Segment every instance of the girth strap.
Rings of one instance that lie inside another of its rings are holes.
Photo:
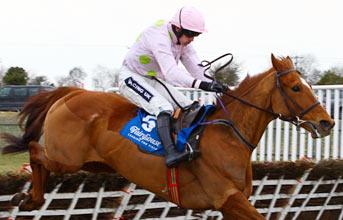
[[[179,193],[179,172],[178,167],[173,167],[175,168],[168,168],[167,171],[167,176],[168,192],[171,203],[172,202],[178,205],[179,206],[181,205]]]

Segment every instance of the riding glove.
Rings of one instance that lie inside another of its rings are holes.
[[[201,81],[199,87],[200,89],[211,92],[222,93],[226,91],[227,91],[228,87],[224,85],[223,85],[216,81],[208,82],[204,81]]]

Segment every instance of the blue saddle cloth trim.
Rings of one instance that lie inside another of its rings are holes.
[[[142,109],[139,109],[136,117],[132,119],[124,126],[120,132],[121,135],[126,138],[138,145],[139,149],[145,152],[161,156],[165,155],[162,144],[157,131],[157,121],[155,116],[149,114]],[[185,149],[186,144],[189,137],[195,128],[196,129],[205,119],[206,115],[213,111],[215,107],[212,105],[206,105],[203,114],[199,117],[198,121],[194,122],[190,127],[181,129],[177,135],[177,144],[176,144],[178,151],[183,152]]]

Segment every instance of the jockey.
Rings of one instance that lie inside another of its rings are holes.
[[[185,107],[191,105],[192,101],[175,88],[174,86],[193,88],[199,88],[206,91],[222,93],[226,88],[215,81],[210,82],[203,74],[204,70],[203,67],[199,66],[200,61],[191,43],[195,38],[205,31],[205,22],[201,13],[193,7],[182,7],[175,15],[170,22],[165,23],[161,20],[144,30],[130,49],[124,60],[123,64],[119,72],[119,92],[129,100],[149,113],[157,116],[157,129],[166,153],[166,163],[168,167],[176,166],[179,162],[188,159],[188,152],[178,152],[172,139],[171,134],[171,118],[173,113],[177,106],[174,100],[176,100],[180,106]],[[185,65],[186,70],[178,66],[179,60]]]

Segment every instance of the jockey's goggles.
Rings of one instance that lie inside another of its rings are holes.
[[[201,33],[185,29],[182,29],[182,34],[183,34],[187,37],[195,37],[200,35]]]

